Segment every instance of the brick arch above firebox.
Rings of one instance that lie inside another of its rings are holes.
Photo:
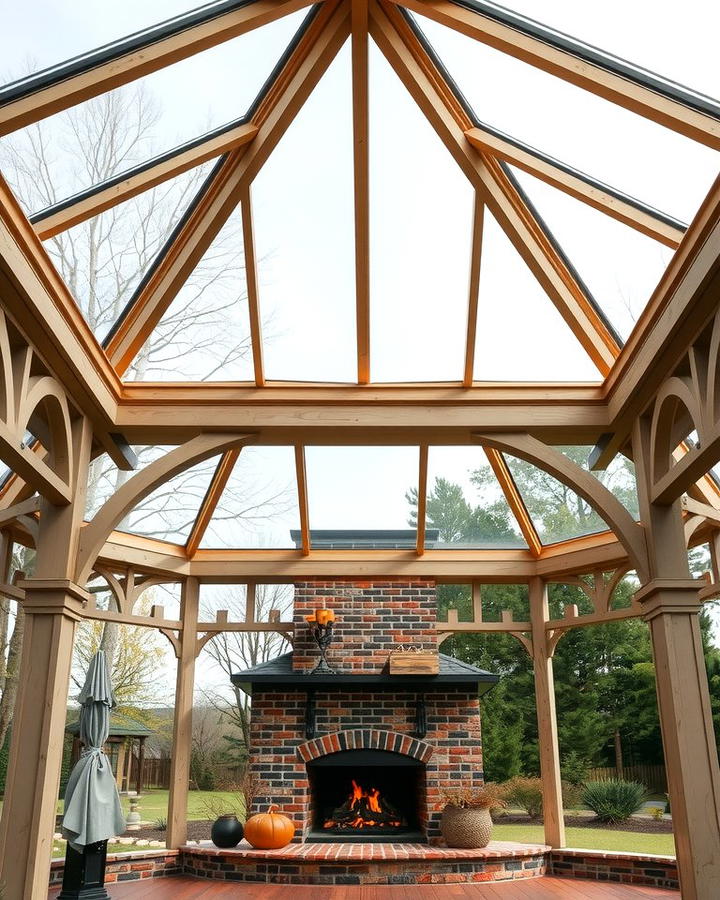
[[[406,734],[376,729],[358,729],[337,732],[310,740],[298,746],[297,753],[303,761],[307,762],[333,753],[357,749],[389,751],[408,756],[425,763],[431,758],[434,749],[429,743]]]

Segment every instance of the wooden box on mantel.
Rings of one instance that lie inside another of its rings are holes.
[[[391,675],[414,674],[435,675],[439,674],[439,653],[435,651],[394,651],[389,656],[389,671]]]

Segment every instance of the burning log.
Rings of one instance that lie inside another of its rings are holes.
[[[386,800],[380,796],[380,792],[375,787],[367,791],[352,780],[352,791],[343,805],[335,809],[330,817],[323,825],[324,829],[336,828],[343,829],[353,828],[358,829],[370,827],[404,827],[407,823],[393,806]]]

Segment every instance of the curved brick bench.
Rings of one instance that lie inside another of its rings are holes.
[[[220,850],[207,841],[199,845],[186,845],[181,851],[184,873],[198,877],[239,882],[264,882],[296,884],[411,884],[503,881],[540,876],[546,874],[548,847],[544,845],[528,845],[511,842],[493,842],[486,848],[474,850],[449,849],[421,844],[397,844],[321,843],[291,844],[279,850],[255,850],[244,841],[235,850]]]

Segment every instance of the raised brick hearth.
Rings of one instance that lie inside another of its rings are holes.
[[[322,803],[329,809],[344,802],[352,774],[351,752],[374,750],[400,757],[422,767],[412,808],[406,807],[409,830],[434,843],[440,842],[441,793],[462,783],[479,787],[483,782],[479,693],[493,684],[495,677],[472,666],[444,658],[439,676],[389,676],[388,653],[404,645],[436,651],[436,589],[433,581],[416,579],[364,582],[345,580],[296,584],[294,653],[233,677],[238,684],[252,685],[251,768],[268,787],[256,801],[255,812],[277,802],[297,823],[296,842],[317,839],[323,816]],[[336,614],[336,636],[328,656],[338,675],[321,678],[310,674],[319,657],[304,618],[323,604]],[[336,759],[344,766],[334,802],[318,797],[319,760],[326,779]],[[342,835],[339,840],[370,839],[367,833]],[[403,797],[384,797],[397,808]],[[407,839],[398,829],[398,840]],[[357,758],[367,760],[367,751]],[[382,760],[372,760],[377,768]]]

